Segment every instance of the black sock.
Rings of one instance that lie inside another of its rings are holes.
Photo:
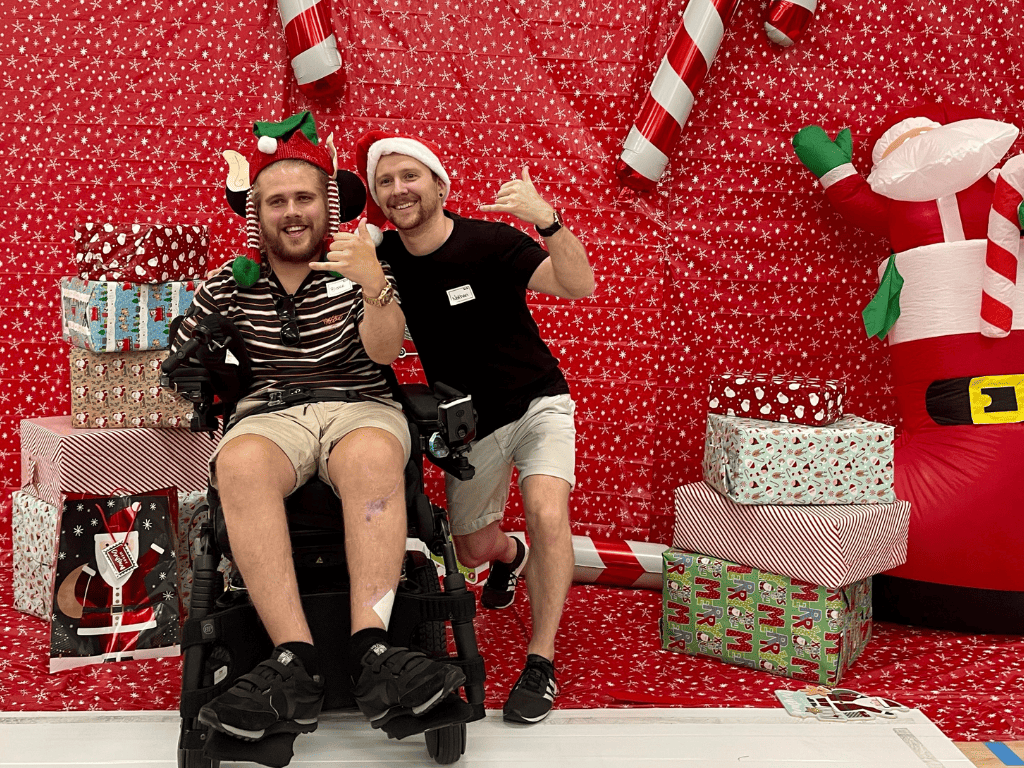
[[[290,642],[281,644],[278,648],[291,652],[300,662],[308,674],[312,676],[320,674],[320,664],[317,649],[311,644],[303,642]]]
[[[362,669],[361,660],[368,650],[376,643],[389,644],[386,630],[375,627],[370,627],[358,631],[351,636],[349,641],[348,662],[348,670],[354,684],[358,682]]]

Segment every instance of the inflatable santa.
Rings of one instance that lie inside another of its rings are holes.
[[[792,141],[799,159],[819,179],[831,204],[853,225],[888,238],[893,254],[879,265],[880,291],[864,311],[868,333],[888,340],[901,428],[895,451],[895,491],[899,498],[913,502],[907,563],[876,580],[876,617],[911,624],[968,631],[1024,633],[1024,330],[1024,298],[1018,268],[1024,212],[1021,195],[1024,157],[1001,162],[1019,135],[1016,127],[961,108],[928,104],[896,115],[884,124],[871,144],[873,169],[866,179],[853,167],[851,133],[844,129],[834,141],[818,125],[802,129]]]

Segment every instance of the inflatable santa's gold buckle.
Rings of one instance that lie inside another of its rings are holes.
[[[968,386],[972,421],[976,424],[993,424],[1014,423],[1024,421],[1024,373],[1013,375],[989,376],[973,377]],[[997,392],[1006,396],[1011,393],[1007,390],[1012,390],[1015,408],[1004,410],[1004,404],[997,402]]]
[[[1024,422],[1024,374],[999,375],[955,378],[934,381],[928,386],[925,397],[926,410],[931,418],[939,425],[992,425]]]

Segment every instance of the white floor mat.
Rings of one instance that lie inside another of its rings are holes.
[[[919,710],[888,720],[831,724],[793,718],[780,709],[609,709],[605,710],[558,710],[542,723],[532,726],[504,725],[499,712],[488,712],[487,718],[468,727],[467,751],[457,765],[463,768],[645,768],[650,767],[755,768],[970,768],[971,763]],[[176,765],[176,748],[179,720],[174,712],[119,713],[0,713],[0,768],[71,768],[75,766],[137,766],[141,768],[171,768]],[[394,742],[373,729],[356,713],[327,713],[315,733],[297,738],[292,768],[436,766],[427,753],[423,735]],[[224,763],[239,768],[251,768],[251,763]]]

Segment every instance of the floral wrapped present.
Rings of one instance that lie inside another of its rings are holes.
[[[170,321],[190,306],[197,284],[195,280],[152,284],[104,281],[90,281],[75,277],[65,277],[60,280],[63,337],[77,347],[102,352],[160,349],[167,349]]]
[[[708,411],[713,413],[781,422],[814,425],[827,425],[842,417],[846,387],[844,382],[836,380],[756,373],[752,374],[726,374],[711,377],[709,384]]]
[[[872,618],[870,578],[839,588],[828,588],[720,559],[670,548],[664,554],[664,581],[661,632],[662,648],[676,652],[709,656],[722,661],[800,680],[834,686],[860,655],[871,636]]]
[[[719,492],[739,503],[784,505],[889,503],[895,500],[893,484],[894,427],[847,415],[827,426],[811,426],[709,414],[703,464],[703,479]]]
[[[203,279],[208,269],[209,234],[208,227],[203,225],[166,225],[147,223],[124,224],[104,223],[87,223],[76,226],[74,232],[75,260],[81,278],[88,280],[102,280],[144,283],[157,283]]]

